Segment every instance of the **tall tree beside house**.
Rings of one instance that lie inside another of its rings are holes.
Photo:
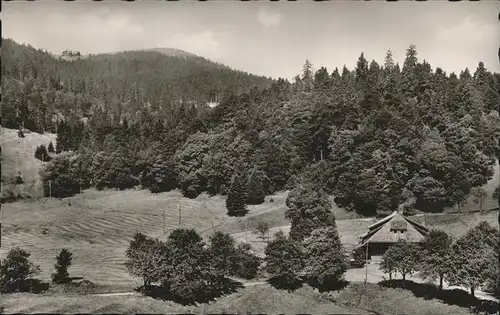
[[[450,285],[457,285],[469,288],[472,296],[475,296],[475,289],[481,287],[487,282],[491,272],[491,263],[496,259],[494,251],[497,247],[499,239],[499,233],[498,229],[493,227],[485,221],[472,228],[464,235],[458,239],[452,247],[451,254],[451,263],[449,275],[449,281]]]
[[[246,182],[242,175],[235,175],[233,178],[226,201],[227,214],[230,216],[244,216],[247,212],[246,202],[247,198]]]
[[[276,233],[273,240],[268,243],[265,250],[265,255],[266,269],[273,277],[279,279],[280,286],[287,287],[293,286],[301,280],[299,275],[304,266],[304,259],[301,244],[289,238],[280,230],[280,231]]]
[[[316,285],[320,287],[333,287],[341,281],[345,272],[347,271],[347,266],[344,249],[341,243],[339,235],[335,227],[330,226],[313,230],[310,236],[303,241],[304,253],[304,272],[307,278],[311,280]]]
[[[422,248],[423,250],[421,262],[419,268],[419,275],[424,279],[433,280],[439,279],[439,288],[443,289],[443,281],[448,277],[450,270],[452,237],[442,230],[431,230],[422,243]]]
[[[295,188],[289,193],[286,202],[288,208],[285,213],[285,217],[291,221],[290,238],[299,242],[310,235],[313,230],[323,227],[336,227],[335,218],[331,210],[331,204],[326,194],[320,190],[315,190],[313,185],[306,183]]]

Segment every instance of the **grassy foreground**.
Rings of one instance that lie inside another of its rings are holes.
[[[242,288],[237,292],[220,298],[210,303],[188,306],[184,306],[168,301],[161,301],[141,296],[79,296],[19,294],[7,295],[2,298],[2,305],[7,313],[33,313],[37,312],[50,313],[175,313],[214,314],[228,313],[236,314],[254,313],[277,314],[281,313],[294,314],[304,313],[315,314],[373,314],[396,315],[402,314],[423,315],[431,314],[436,315],[445,314],[466,315],[477,314],[468,307],[447,304],[440,300],[418,297],[410,291],[397,288],[387,288],[374,284],[369,284],[365,292],[364,285],[357,283],[352,283],[339,292],[321,293],[306,285],[292,292],[274,289],[270,285],[265,284]]]

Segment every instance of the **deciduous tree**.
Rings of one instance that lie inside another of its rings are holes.
[[[452,247],[451,256],[451,266],[449,274],[449,283],[452,285],[459,285],[470,289],[471,296],[475,296],[475,289],[480,287],[485,284],[489,277],[491,272],[490,264],[495,261],[494,252],[495,247],[499,240],[499,234],[498,229],[494,228],[486,222],[481,222],[476,226],[469,230],[466,234],[459,238]]]
[[[444,279],[448,277],[450,270],[452,237],[444,231],[438,230],[431,230],[422,243],[423,252],[422,252],[420,265],[418,269],[420,276],[424,279],[434,280],[439,279],[439,288],[442,289]]]
[[[393,271],[401,274],[404,280],[406,280],[406,276],[412,274],[418,270],[418,266],[420,257],[418,247],[414,243],[410,243],[404,240],[399,240],[386,251],[382,259],[381,268],[384,272],[389,273]]]
[[[29,261],[30,253],[17,247],[10,250],[7,254],[6,258],[1,262],[0,271],[0,288],[3,293],[8,293],[17,292],[25,290],[25,281],[34,275],[40,272],[40,268]]]

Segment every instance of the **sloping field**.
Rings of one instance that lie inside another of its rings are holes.
[[[2,205],[2,233],[0,253],[1,258],[13,247],[18,246],[29,251],[32,255],[33,261],[42,267],[41,279],[48,279],[54,269],[55,257],[60,249],[66,248],[74,253],[74,262],[69,271],[74,276],[80,276],[97,283],[119,285],[136,283],[128,274],[123,265],[125,258],[125,251],[134,234],[140,232],[154,237],[165,238],[171,230],[178,228],[193,228],[208,237],[220,224],[235,224],[239,219],[226,216],[225,200],[219,196],[213,197],[202,195],[195,199],[189,199],[182,197],[181,193],[176,191],[158,194],[152,194],[147,190],[137,191],[133,190],[123,191],[98,191],[91,189],[81,194],[65,199],[46,198],[39,202],[21,201]],[[249,217],[270,210],[264,205],[249,207]],[[275,199],[285,199],[280,194]],[[280,206],[277,201],[273,205]],[[179,223],[179,209],[181,214]]]
[[[33,132],[25,133],[25,138],[19,138],[17,134],[17,130],[1,128],[2,168],[1,180],[3,189],[8,189],[14,192],[35,197],[41,195],[40,182],[38,174],[43,163],[34,157],[36,147],[43,143],[47,148],[51,140],[55,146],[56,135],[48,133],[44,134],[32,133]],[[25,184],[15,185],[11,184],[12,179],[19,174],[20,172]]]
[[[31,181],[38,176],[38,171],[42,164],[42,162],[34,157],[36,147],[43,143],[47,148],[51,141],[56,145],[56,135],[48,133],[43,134],[33,133],[34,132],[25,133],[25,138],[19,138],[17,134],[17,130],[12,129],[2,128],[1,142],[2,150],[2,181],[10,179],[17,175],[18,170],[22,173],[27,182]]]

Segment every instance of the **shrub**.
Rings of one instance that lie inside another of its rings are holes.
[[[42,145],[36,147],[35,154],[35,158],[36,158],[43,162],[48,161],[50,161],[50,157],[48,154],[47,148],[42,144]]]
[[[240,243],[236,249],[234,256],[232,260],[232,265],[231,267],[232,271],[232,275],[245,279],[252,279],[257,276],[259,267],[261,263],[261,259],[256,254],[252,253],[250,244],[246,243]]]

